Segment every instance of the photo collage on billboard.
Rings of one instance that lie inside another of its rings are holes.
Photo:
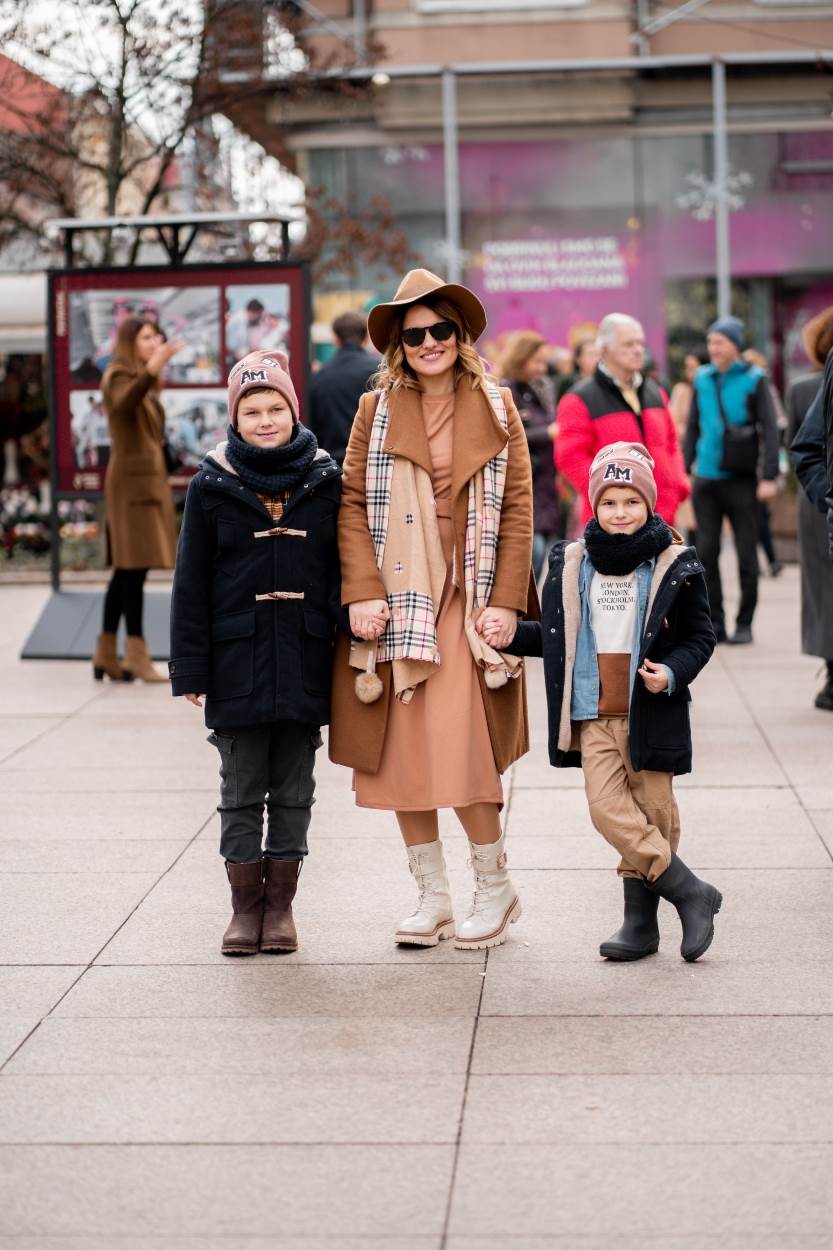
[[[59,420],[67,421],[71,443],[71,475],[62,475],[61,490],[100,492],[110,453],[110,439],[101,383],[112,357],[120,325],[131,316],[153,323],[165,340],[178,339],[184,344],[165,367],[160,398],[165,414],[166,452],[173,486],[184,486],[207,452],[223,439],[227,421],[225,378],[236,361],[255,349],[290,351],[291,286],[282,282],[223,282],[219,276],[215,285],[175,285],[167,274],[153,285],[72,289],[68,297],[68,357],[59,402]]]

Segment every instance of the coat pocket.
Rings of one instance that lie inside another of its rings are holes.
[[[208,693],[211,699],[218,700],[245,697],[253,691],[255,616],[254,610],[246,610],[217,618],[211,622],[211,688]]]
[[[330,692],[334,638],[334,627],[327,615],[313,609],[305,609],[302,664],[302,674],[304,689],[311,694],[329,697]]]
[[[648,746],[652,748],[676,752],[687,749],[690,742],[689,711],[687,698],[663,693],[648,696],[644,709],[645,729],[645,740]]]
[[[124,486],[126,499],[130,504],[160,505],[169,491],[167,484],[167,475],[163,460],[151,453],[132,456],[125,458],[125,479]]]

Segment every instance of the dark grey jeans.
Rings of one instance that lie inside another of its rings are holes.
[[[283,720],[277,722],[225,731],[213,731],[207,739],[219,750],[221,779],[219,812],[221,817],[220,855],[231,863],[251,863],[265,857],[281,860],[302,860],[307,854],[307,837],[315,791],[314,768],[316,750],[323,744],[319,727],[297,721]],[[266,844],[263,850],[264,806],[268,815]]]
[[[755,479],[736,478],[723,480],[695,478],[693,488],[693,503],[697,524],[697,551],[704,566],[712,621],[717,633],[725,630],[725,622],[719,560],[723,519],[727,516],[733,532],[738,562],[741,594],[736,626],[751,626],[757,602],[758,590],[758,508]]]

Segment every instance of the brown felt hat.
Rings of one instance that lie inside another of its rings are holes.
[[[473,341],[477,340],[486,328],[487,320],[484,308],[477,296],[463,285],[446,283],[436,275],[425,269],[416,269],[408,272],[403,279],[392,301],[376,305],[370,312],[368,318],[368,334],[377,350],[384,353],[398,324],[400,311],[410,305],[429,300],[433,304],[436,300],[443,299],[455,305],[460,313]]]
[[[807,322],[802,331],[802,339],[805,351],[811,362],[819,368],[824,368],[827,356],[833,346],[833,306],[827,308]]]

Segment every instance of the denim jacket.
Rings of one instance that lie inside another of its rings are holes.
[[[579,572],[579,590],[581,602],[581,615],[573,673],[570,718],[575,721],[597,719],[599,699],[599,672],[595,637],[590,620],[590,589],[595,569],[586,551]],[[638,565],[636,569],[637,607],[631,650],[629,696],[632,695],[652,578],[657,560],[653,558]],[[668,678],[667,694],[674,693],[675,679],[669,666],[664,665]]]

